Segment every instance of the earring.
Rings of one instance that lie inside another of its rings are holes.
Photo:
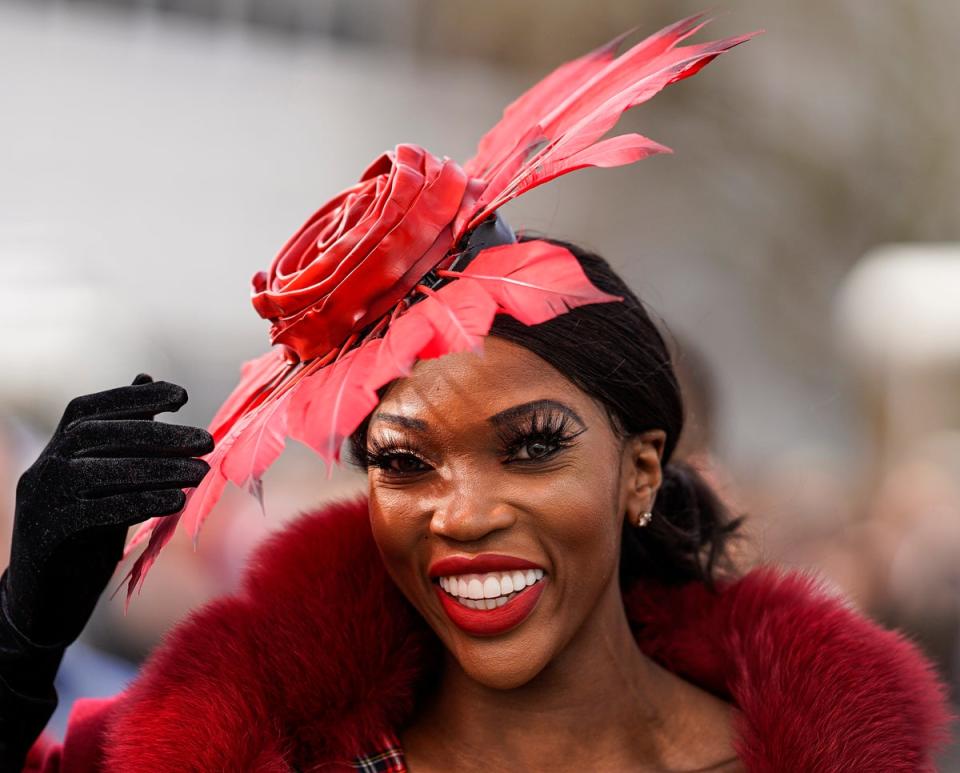
[[[653,516],[652,512],[648,511],[636,516],[631,516],[631,524],[636,528],[641,528],[648,525]]]

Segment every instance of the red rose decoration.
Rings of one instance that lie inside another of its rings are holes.
[[[392,309],[453,246],[452,222],[460,208],[469,180],[457,162],[438,158],[416,145],[398,145],[393,152],[386,152],[369,167],[355,186],[346,190],[324,205],[292,236],[273,261],[269,270],[253,276],[253,305],[259,315],[272,321],[271,342],[288,346],[304,361],[338,349],[350,336]]]

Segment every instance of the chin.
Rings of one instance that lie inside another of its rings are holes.
[[[544,648],[535,646],[527,636],[523,639],[511,642],[500,639],[476,640],[468,642],[457,642],[454,647],[447,648],[468,677],[486,687],[499,690],[511,690],[527,684],[539,675],[551,660],[551,656]]]

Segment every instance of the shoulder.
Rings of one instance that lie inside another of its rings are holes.
[[[638,641],[647,653],[672,670],[732,701],[739,710],[737,751],[750,770],[833,769],[848,760],[852,769],[911,771],[928,769],[931,754],[945,739],[949,717],[945,687],[932,664],[904,634],[881,627],[833,593],[812,575],[763,567],[712,593],[702,585],[655,589],[634,588],[627,597],[627,607],[638,629]]]

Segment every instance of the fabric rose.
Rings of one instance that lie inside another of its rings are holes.
[[[309,218],[278,253],[267,272],[258,272],[253,279],[253,305],[259,315],[271,322],[271,343],[285,345],[303,361],[324,355],[344,344],[350,336],[378,319],[398,303],[453,246],[452,224],[468,188],[468,176],[454,160],[438,158],[416,145],[402,144],[379,158],[366,170],[357,184],[339,194]]]

